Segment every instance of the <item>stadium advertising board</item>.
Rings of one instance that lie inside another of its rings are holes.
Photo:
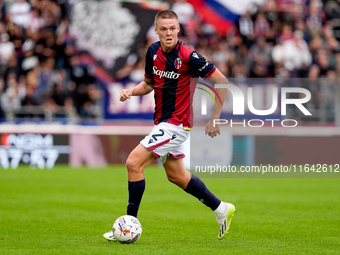
[[[26,164],[33,168],[45,169],[45,168],[49,169],[53,168],[56,163],[68,163],[69,148],[68,141],[68,135],[56,135],[48,134],[44,135],[40,134],[20,134],[8,133],[6,134],[1,134],[0,139],[1,144],[0,147],[0,168],[6,169],[10,168],[15,169],[21,164]]]
[[[125,83],[119,82],[115,82],[107,85],[107,89],[105,90],[104,111],[104,115],[105,119],[144,119],[153,120],[154,106],[153,92],[150,93],[142,97],[131,97],[130,99],[123,103],[119,100],[120,91],[125,88],[133,88],[138,84],[135,82],[129,82]]]

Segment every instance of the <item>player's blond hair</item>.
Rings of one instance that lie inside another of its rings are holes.
[[[157,20],[160,19],[171,19],[175,18],[178,22],[178,17],[176,13],[170,10],[165,10],[158,12],[155,17],[155,23],[157,27]]]

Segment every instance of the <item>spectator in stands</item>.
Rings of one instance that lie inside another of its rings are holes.
[[[10,38],[8,34],[6,33],[4,33],[0,35],[0,76],[5,76],[9,68],[10,63],[11,59],[13,60],[16,56],[15,47],[13,42],[9,41]]]
[[[117,71],[116,75],[115,75],[118,80],[122,80],[128,78],[128,79],[132,79],[132,74],[137,66],[139,56],[136,54],[130,54],[127,59],[125,64],[124,67]],[[140,65],[138,69],[142,68],[143,70],[144,66],[143,64],[140,68]],[[143,76],[142,81],[144,78],[144,74],[143,72]]]
[[[50,97],[50,102],[51,106],[49,107],[53,107],[56,117],[66,117],[66,113],[64,108],[65,106],[65,102],[67,99],[67,92],[64,86],[64,84],[60,83],[55,83],[53,89],[51,99]]]
[[[250,66],[263,65],[267,70],[271,62],[271,55],[272,49],[270,45],[266,42],[265,37],[257,37],[256,43],[250,48],[247,61],[251,62],[250,63]]]
[[[264,14],[265,13],[259,12],[256,17],[254,24],[254,28],[256,36],[259,37],[265,37],[269,28],[269,23],[266,18]]]
[[[275,0],[269,0],[264,3],[264,4],[261,8],[261,9],[264,13],[268,22],[269,22],[270,26],[274,26],[274,23],[276,23],[278,19],[277,4]]]
[[[312,57],[307,44],[302,38],[303,35],[301,31],[296,31],[294,34],[294,38],[286,41],[281,44],[283,45],[278,45],[273,48],[272,56],[275,63],[282,63],[285,68],[293,75],[296,75],[296,71],[300,70],[300,69],[308,67],[312,62]]]
[[[282,30],[279,40],[282,42],[286,42],[284,41],[290,40],[294,38],[293,29],[291,25],[286,23],[285,22],[282,26]]]
[[[294,25],[295,32],[297,30],[302,32],[303,35],[302,38],[304,40],[308,43],[310,40],[312,38],[307,30],[307,28],[305,22],[302,20],[298,20]]]
[[[26,86],[25,92],[25,96],[21,99],[21,105],[22,111],[17,114],[17,117],[20,118],[43,118],[43,112],[41,111],[39,111],[38,105],[39,105],[34,96],[34,92],[35,88],[31,86]]]
[[[76,119],[76,114],[74,106],[73,97],[73,93],[72,88],[68,87],[67,86],[67,75],[65,70],[58,70],[58,71],[54,78],[54,83],[51,97],[49,102],[50,106],[54,111],[55,117],[59,118],[63,118]]]
[[[187,27],[190,21],[194,16],[195,13],[194,10],[193,6],[186,0],[175,0],[175,3],[171,6],[171,10],[178,14],[179,18],[180,30],[181,36],[186,36],[186,33]]]
[[[0,20],[0,35],[3,34],[7,33],[7,29],[5,23]]]
[[[331,71],[333,71],[333,69],[330,65],[329,59],[330,59],[331,52],[328,50],[321,49],[323,50],[319,50],[316,56],[316,63],[319,68],[319,77],[326,77],[328,72]]]
[[[218,36],[215,35],[210,38],[211,52],[212,50],[211,58],[212,62],[220,69],[222,64],[227,62],[230,55],[227,41],[223,40]]]
[[[0,23],[5,20],[6,13],[5,8],[5,0],[0,0]]]
[[[246,13],[242,15],[238,22],[238,28],[240,32],[242,39],[243,44],[248,48],[250,48],[253,43],[255,42],[255,38],[254,25],[253,20],[252,20],[250,15],[249,12],[246,12]]]
[[[28,25],[31,17],[31,13],[30,11],[31,7],[29,3],[26,2],[26,0],[15,0],[17,1],[10,6],[8,16],[9,16],[9,20],[14,23],[14,24],[24,28],[27,28]]]
[[[81,118],[89,119],[93,119],[100,114],[99,100],[101,99],[101,95],[100,93],[94,84],[84,85],[86,84],[82,84],[77,87],[76,101],[76,105],[78,113]]]
[[[20,111],[21,105],[18,93],[18,84],[16,80],[17,78],[15,73],[13,72],[12,72],[8,74],[6,84],[7,82],[7,88],[5,92],[1,95],[1,107],[4,111],[6,114],[6,119],[13,120],[15,116],[16,112]]]
[[[43,25],[43,21],[39,14],[39,13],[38,9],[34,8],[32,8],[31,11],[30,19],[28,23],[27,28],[30,32],[34,33],[38,33],[40,29],[41,29]]]
[[[131,81],[137,82],[137,83],[141,82],[144,78],[145,66],[145,61],[144,59],[140,59],[136,64],[131,72],[129,78],[130,76]]]
[[[4,113],[2,106],[3,108],[2,100],[2,96],[4,92],[5,88],[4,78],[0,76],[0,121],[2,121],[5,117],[5,111]]]
[[[322,25],[321,9],[319,8],[318,1],[311,1],[310,4],[309,10],[309,14],[307,15],[305,23],[306,23],[307,28],[310,35],[313,36],[317,35],[321,33]]]
[[[39,63],[40,63],[38,58],[35,54],[35,43],[30,39],[28,39],[23,43],[21,51],[22,53],[21,71],[25,74],[30,70],[31,70],[39,65]]]

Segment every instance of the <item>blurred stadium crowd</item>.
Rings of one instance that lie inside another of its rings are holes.
[[[275,77],[294,78],[298,77],[315,79],[321,77],[335,78],[340,76],[340,0],[267,0],[260,6],[255,6],[241,17],[235,27],[225,34],[218,34],[212,26],[204,23],[202,17],[194,11],[193,6],[185,0],[168,1],[171,9],[178,13],[181,27],[180,39],[213,62],[227,77],[240,78],[264,78]],[[90,69],[78,65],[74,58],[78,52],[73,39],[69,34],[70,12],[75,0],[0,0],[0,119],[11,120],[17,118],[41,119],[66,118],[70,120],[101,118],[103,90],[95,81]],[[115,80],[126,80],[139,81],[143,79],[145,52],[149,44],[157,40],[152,26],[136,54],[129,55],[126,65],[116,73]],[[315,92],[321,88],[311,85],[308,89]],[[331,95],[335,87],[331,87],[329,95]]]

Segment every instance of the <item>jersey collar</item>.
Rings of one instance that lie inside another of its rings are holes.
[[[169,54],[173,52],[178,49],[181,43],[182,43],[179,39],[177,43],[175,46],[171,51],[167,52],[163,51],[162,46],[161,47],[163,53],[165,54]]]

